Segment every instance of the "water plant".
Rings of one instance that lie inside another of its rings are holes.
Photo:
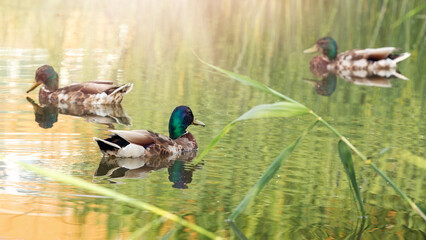
[[[167,219],[193,230],[211,239],[222,239],[213,233],[174,214],[150,204],[131,197],[125,195],[113,190],[88,182],[76,177],[69,176],[55,171],[42,168],[33,165],[22,163],[18,163],[23,167],[38,174],[42,175],[61,182],[73,185],[86,190],[99,194],[135,207],[142,210],[146,210],[158,215],[162,217],[149,223],[145,224],[146,225],[132,234],[131,239],[137,239],[153,225],[157,224]],[[165,237],[167,237],[167,233]]]
[[[234,222],[236,217],[243,212],[253,199],[259,194],[262,189],[271,179],[277,171],[294,150],[305,135],[319,122],[331,131],[338,139],[338,145],[339,155],[350,183],[350,186],[354,192],[357,200],[362,217],[365,218],[366,214],[361,196],[356,179],[355,169],[354,169],[351,150],[366,164],[382,177],[412,208],[416,212],[426,221],[426,213],[401,190],[373,163],[371,158],[368,158],[359,150],[344,136],[321,117],[311,110],[302,104],[270,88],[265,85],[246,76],[225,70],[199,59],[202,63],[215,70],[227,77],[242,83],[261,90],[277,97],[285,101],[271,104],[264,104],[256,106],[224,127],[221,132],[217,135],[201,153],[193,163],[196,164],[219,142],[221,138],[235,126],[237,122],[250,119],[263,118],[290,117],[309,114],[313,116],[315,120],[300,137],[282,151],[259,180],[252,188],[246,196],[231,214],[227,221]]]

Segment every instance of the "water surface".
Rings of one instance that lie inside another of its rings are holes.
[[[147,129],[167,135],[168,120],[174,107],[183,104],[191,107],[196,117],[206,124],[205,128],[192,126],[188,129],[195,135],[201,150],[231,121],[258,104],[273,103],[279,99],[219,75],[201,63],[195,55],[222,68],[247,75],[304,104],[315,111],[346,136],[366,155],[373,156],[386,147],[390,150],[373,160],[411,199],[425,206],[426,167],[425,112],[426,85],[424,9],[415,16],[395,27],[390,26],[408,12],[420,5],[421,1],[386,1],[382,2],[356,1],[205,1],[201,2],[129,1],[123,4],[117,2],[91,1],[64,2],[53,1],[6,1],[1,4],[0,81],[0,239],[114,239],[130,237],[133,233],[158,217],[150,212],[140,211],[96,194],[44,178],[19,168],[16,162],[21,161],[82,178],[173,212],[223,237],[233,239],[237,237],[225,220],[280,152],[303,132],[313,120],[310,116],[282,119],[256,120],[238,123],[196,168],[185,169],[186,160],[138,171],[136,178],[126,178],[123,169],[117,171],[115,177],[94,176],[103,160],[92,137],[107,137],[107,129]],[[324,126],[317,126],[305,139],[249,208],[237,219],[236,224],[249,239],[341,239],[359,232],[359,213],[337,153],[337,139]],[[395,46],[413,54],[398,68],[410,81],[391,79],[387,87],[360,86],[338,78],[331,96],[320,96],[305,79],[316,79],[309,70],[310,55],[302,55],[303,51],[324,35],[332,35],[337,41],[340,51],[355,48]],[[45,118],[39,116],[44,110],[37,107],[37,91],[27,95],[25,91],[33,84],[35,69],[44,64],[51,64],[60,75],[60,85],[93,80],[111,80],[119,84],[134,82],[134,89],[122,102],[122,112],[130,121],[115,123],[96,120],[53,111]],[[425,223],[394,191],[385,181],[355,157],[357,175],[368,217],[362,239],[422,239],[426,230]],[[200,235],[166,221],[153,227],[142,239],[150,239],[164,235],[173,230],[172,239],[200,239]]]

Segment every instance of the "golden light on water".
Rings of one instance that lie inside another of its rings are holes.
[[[391,28],[396,16],[403,16],[421,2],[417,0],[385,1],[388,7],[376,40],[372,37],[380,18],[383,1],[294,0],[280,1],[117,1],[3,0],[0,8],[0,238],[27,239],[113,239],[126,238],[157,218],[154,214],[135,210],[68,185],[63,185],[22,170],[16,163],[25,162],[85,179],[162,207],[225,237],[234,238],[233,232],[224,221],[281,150],[299,136],[308,120],[302,118],[246,121],[237,126],[222,139],[203,164],[194,169],[186,190],[172,188],[173,169],[152,169],[145,171],[143,179],[108,179],[92,177],[102,157],[92,137],[108,137],[108,129],[148,129],[166,135],[171,111],[179,104],[189,105],[199,119],[206,123],[206,128],[190,128],[201,149],[228,123],[256,105],[277,102],[276,98],[226,78],[202,64],[197,57],[224,69],[246,75],[296,99],[319,112],[367,153],[377,153],[381,148],[398,146],[396,153],[378,160],[379,164],[415,200],[423,200],[422,182],[424,155],[424,128],[422,124],[425,82],[423,64],[415,56],[424,56],[424,12],[402,23],[401,27]],[[257,199],[255,203],[241,220],[243,231],[251,238],[260,237],[291,240],[294,236],[346,238],[355,227],[356,211],[336,154],[337,140],[324,133],[324,129],[316,129],[303,143]],[[327,98],[316,96],[311,87],[301,79],[310,78],[309,57],[301,53],[317,39],[328,34],[339,40],[339,49],[395,46],[413,53],[413,57],[401,64],[401,71],[411,77],[410,81],[391,80],[392,88],[357,86],[340,79],[333,95]],[[96,124],[85,118],[60,113],[46,117],[47,123],[38,122],[37,110],[26,97],[38,102],[38,89],[28,94],[24,92],[33,84],[35,69],[44,64],[52,65],[60,76],[59,85],[96,80],[109,80],[119,84],[134,83],[134,87],[121,104],[133,124]],[[359,176],[373,222],[366,233],[372,238],[393,237],[396,233],[408,237],[421,233],[418,220],[381,179],[361,170]],[[165,222],[152,229],[152,238],[163,236],[176,226],[171,222]],[[175,238],[196,239],[200,237],[187,229],[177,229]],[[382,226],[392,226],[388,229],[374,230]],[[406,227],[407,220],[415,227]]]

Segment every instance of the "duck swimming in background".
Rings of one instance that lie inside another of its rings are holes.
[[[117,104],[121,102],[125,94],[131,91],[133,85],[132,83],[128,83],[121,86],[116,86],[110,81],[93,81],[81,83],[75,83],[58,89],[58,82],[59,78],[58,75],[52,66],[48,65],[43,65],[37,69],[35,76],[35,83],[26,93],[30,92],[40,85],[43,84],[39,92],[39,103],[45,103],[58,104],[65,103],[85,105],[100,104]]]
[[[193,151],[197,150],[197,144],[194,136],[186,130],[189,125],[198,125],[205,126],[205,124],[195,118],[190,108],[186,106],[179,106],[174,109],[171,115],[169,122],[169,137],[146,130],[134,130],[130,131],[118,130],[108,130],[113,133],[108,139],[94,138],[98,145],[104,157],[125,157],[129,158],[144,157],[151,157],[152,155],[169,156],[177,156],[187,151]]]
[[[405,76],[397,72],[397,63],[398,63],[408,58],[411,54],[407,53],[395,54],[397,48],[391,47],[387,47],[372,49],[356,49],[337,54],[337,45],[334,39],[330,37],[325,37],[318,40],[314,46],[304,51],[306,53],[320,52],[321,54],[311,59],[310,64],[311,72],[318,76],[323,76],[331,72],[341,76],[348,76],[360,78],[366,78],[370,76],[392,77],[396,77],[401,79],[408,80]]]

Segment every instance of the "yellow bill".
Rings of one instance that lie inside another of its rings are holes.
[[[28,93],[35,89],[36,88],[42,83],[40,82],[35,82],[32,87],[28,90],[27,91],[26,93]]]
[[[303,51],[303,53],[312,53],[320,51],[319,50],[318,46],[317,45],[316,43],[314,46],[310,48]]]
[[[204,123],[199,120],[194,118],[194,120],[192,124],[195,125],[200,125],[204,127],[206,125]]]

